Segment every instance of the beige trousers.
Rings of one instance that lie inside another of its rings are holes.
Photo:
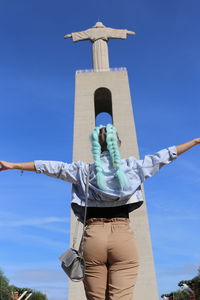
[[[83,241],[84,257],[86,264],[86,272],[84,282],[84,286],[87,300],[133,300],[133,288],[134,288],[138,272],[138,256],[133,233],[129,225],[129,220],[124,218],[114,218],[109,220],[103,219],[92,219],[88,220],[88,224]]]

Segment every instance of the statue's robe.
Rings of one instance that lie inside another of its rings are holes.
[[[96,70],[110,69],[109,68],[108,48],[107,41],[110,39],[118,38],[119,39],[126,39],[127,37],[127,30],[114,29],[105,27],[101,28],[95,28],[95,27],[84,31],[73,33],[72,34],[72,38],[74,42],[76,42],[84,40],[91,40],[93,44],[92,53],[93,51],[93,68]]]

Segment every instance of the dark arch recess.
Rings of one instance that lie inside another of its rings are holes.
[[[103,87],[99,88],[95,91],[94,96],[95,115],[95,119],[97,116],[97,115],[104,112],[109,114],[113,121],[112,104],[112,95],[110,90],[106,88]]]

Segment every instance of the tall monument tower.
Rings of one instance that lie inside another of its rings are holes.
[[[113,69],[109,67],[108,49],[107,40],[115,38],[122,39],[126,39],[128,34],[134,34],[134,32],[127,30],[112,29],[104,26],[101,22],[97,22],[93,27],[84,31],[68,34],[64,38],[72,38],[74,42],[85,40],[89,40],[92,42],[93,64],[93,70],[76,71],[75,99],[74,116],[74,133],[73,156],[74,161],[82,160],[80,161],[92,162],[91,154],[89,150],[90,146],[88,135],[95,126],[95,121],[98,114],[105,112],[111,116],[113,124],[117,127],[122,144],[120,149],[121,157],[125,158],[131,156],[139,158],[137,140],[129,86],[128,75],[125,68]],[[133,212],[130,216],[132,227],[136,237],[140,260],[140,267],[139,274],[134,294],[134,300],[157,300],[158,296],[150,236],[146,206],[144,202],[141,207]],[[69,291],[68,300],[86,300],[82,283],[75,283],[69,282]],[[75,217],[71,215],[71,237],[74,232]]]

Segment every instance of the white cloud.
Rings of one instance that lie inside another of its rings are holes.
[[[46,294],[47,295],[49,300],[62,300],[66,299],[67,295],[67,290],[68,286],[67,281],[67,277],[66,275],[61,268],[59,269],[48,268],[50,269],[43,268],[39,269],[40,268],[36,269],[24,269],[17,271],[13,274],[10,277],[10,284],[13,284],[20,287],[28,287],[32,289],[40,291]]]
[[[184,180],[182,181],[187,181],[187,184],[195,184],[199,182],[200,180],[200,170],[199,166],[196,162],[186,159],[180,159],[182,160],[177,160],[177,167],[181,168],[180,169],[179,175],[179,179]]]
[[[170,263],[167,265],[166,263],[166,268],[162,267],[158,272],[157,270],[157,277],[159,286],[160,294],[167,293],[169,293],[173,291],[179,290],[179,287],[176,285],[182,280],[189,280],[196,276],[199,265],[198,263],[191,263],[175,266],[174,264]]]
[[[31,218],[16,220],[8,220],[0,221],[0,226],[3,227],[13,227],[30,226],[39,226],[51,223],[65,223],[70,221],[66,218],[54,217],[45,217],[43,218]]]
[[[170,268],[163,270],[163,269],[160,271],[158,273],[159,276],[175,276],[179,275],[189,277],[185,279],[191,279],[191,278],[196,276],[197,275],[197,271],[199,266],[199,264],[195,264],[193,263],[191,264],[185,264],[174,268],[172,264],[171,268]]]
[[[28,282],[32,282],[41,284],[42,283],[53,283],[62,282],[67,278],[64,272],[60,267],[60,270],[54,269],[23,269],[16,272],[14,274],[11,279],[14,281],[21,281],[25,283]]]
[[[66,247],[66,243],[55,240],[55,236],[50,238],[45,237],[44,234],[39,235],[37,234],[28,234],[21,232],[18,230],[7,230],[9,229],[2,231],[0,235],[1,236],[1,240],[4,240],[11,241],[16,244],[16,248],[19,245],[33,245],[33,244],[38,247],[43,245],[46,246],[56,249],[65,249]],[[68,236],[69,233],[70,232],[66,230],[65,232]]]
[[[42,217],[38,218],[38,217],[23,218],[23,216],[20,216],[10,212],[5,211],[1,211],[0,214],[0,220],[1,218],[0,224],[0,228],[4,229],[7,228],[12,228],[31,227],[40,228],[46,230],[54,231],[62,233],[66,233],[66,229],[64,229],[68,226],[58,226],[61,224],[69,224],[70,220],[70,219],[65,217],[49,216]]]

